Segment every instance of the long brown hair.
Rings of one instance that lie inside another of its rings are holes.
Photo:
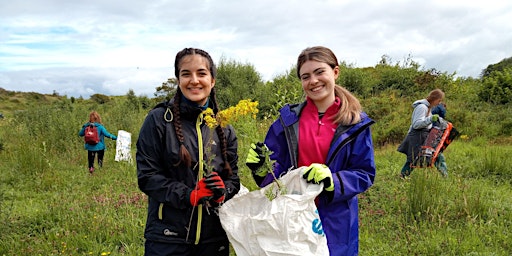
[[[445,96],[445,93],[440,89],[435,89],[431,91],[427,97],[426,100],[430,103],[428,108],[430,113],[430,109],[435,106],[433,106],[432,103],[437,100],[443,100]]]
[[[357,98],[345,88],[339,85],[335,85],[335,94],[341,101],[341,106],[338,112],[334,117],[334,122],[344,125],[348,125],[358,123],[361,119],[362,106]],[[305,62],[311,60],[325,63],[334,69],[338,65],[338,61],[334,53],[328,48],[320,46],[319,46],[305,48],[298,57],[297,62],[297,75],[300,80],[300,68]]]
[[[189,152],[184,145],[184,137],[182,130],[180,107],[181,99],[183,94],[180,88],[178,86],[177,92],[174,97],[174,102],[172,109],[174,116],[174,126],[176,134],[180,143],[180,161],[176,165],[184,164],[187,167],[191,167],[191,157]],[[177,53],[175,61],[175,75],[179,82],[179,74],[182,60],[185,56],[197,54],[205,58],[208,62],[208,67],[213,79],[216,75],[216,67],[210,55],[206,51],[195,48],[186,48]],[[220,125],[215,128],[221,143],[221,148],[222,158],[224,162],[224,168],[227,172],[227,177],[232,176],[232,169],[228,161],[227,146],[227,140],[224,131]],[[215,116],[219,110],[215,94],[215,86],[211,91],[209,96],[213,111]]]

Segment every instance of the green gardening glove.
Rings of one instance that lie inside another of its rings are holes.
[[[255,143],[257,144],[251,143],[251,144],[246,160],[246,164],[251,170],[254,175],[262,177],[266,176],[267,172],[266,168],[261,168],[265,162],[266,158],[264,151],[268,150],[264,143],[260,142]]]
[[[435,114],[431,116],[431,122],[437,122],[439,119],[439,115],[437,114]]]
[[[327,166],[323,164],[313,163],[308,167],[304,173],[303,177],[308,183],[312,183],[319,184],[322,182],[324,183],[324,190],[330,192],[334,191],[334,185],[331,170]]]

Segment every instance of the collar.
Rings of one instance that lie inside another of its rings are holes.
[[[339,97],[336,96],[334,101],[331,106],[330,105],[326,111],[325,110],[324,116],[331,116],[336,115],[341,105],[341,101]],[[307,104],[308,105],[309,105],[312,107],[318,112],[318,110],[316,106],[312,100],[308,97],[306,98]]]
[[[209,104],[209,96],[207,99],[206,103],[203,105],[202,106],[188,99],[182,94],[182,102],[186,104],[187,105],[194,107],[199,108],[203,111],[207,109]]]

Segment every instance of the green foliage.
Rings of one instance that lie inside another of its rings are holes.
[[[158,102],[167,101],[171,99],[176,92],[178,86],[178,82],[176,78],[168,78],[167,82],[163,82],[161,86],[157,87],[156,88],[156,92],[154,93],[155,99]]]
[[[104,104],[86,101],[72,103],[65,99],[54,103],[38,104],[0,121],[0,136],[4,144],[4,150],[0,152],[0,221],[0,255],[142,255],[144,243],[143,235],[146,215],[147,197],[137,187],[135,163],[114,162],[114,142],[108,140],[104,166],[91,175],[87,171],[87,157],[82,138],[76,135],[92,108],[100,112],[109,131],[123,129],[131,132],[134,142],[147,111],[126,108],[127,96],[112,98],[111,102]],[[389,142],[377,147],[375,153],[377,172],[374,186],[359,196],[360,212],[360,255],[507,255],[512,249],[508,235],[512,225],[511,159],[512,148],[502,136],[499,145],[489,145],[489,140],[481,137],[455,140],[445,152],[449,169],[449,178],[441,178],[435,169],[416,169],[408,181],[397,177],[405,157],[396,151],[396,144]],[[378,97],[363,99],[363,104],[369,113],[380,116],[374,130],[379,134],[376,141],[385,141],[385,127],[404,118],[403,126],[409,122],[410,99],[400,99],[400,91],[389,90]],[[239,174],[243,184],[251,190],[258,189],[244,163],[250,143],[262,140],[272,120],[258,120],[245,117],[233,122],[239,143]],[[498,111],[485,105],[465,112]],[[393,116],[402,107],[404,113]],[[479,129],[486,129],[484,121]],[[498,116],[506,116],[505,111]],[[133,143],[131,152],[135,154]]]
[[[415,169],[408,180],[403,180],[398,177],[405,156],[397,152],[395,147],[385,147],[376,151],[376,162],[378,173],[374,186],[360,196],[360,255],[485,255],[490,253],[494,255],[507,255],[512,249],[506,234],[512,225],[510,210],[512,206],[512,200],[509,196],[511,185],[505,176],[498,180],[485,178],[481,176],[470,178],[467,174],[478,170],[469,159],[482,159],[481,148],[465,141],[455,141],[445,151],[449,173],[448,178],[442,178],[437,170],[431,168]],[[507,152],[495,152],[493,161],[503,161],[504,166],[512,164],[511,159],[504,159],[511,147],[492,145],[493,150],[506,149]],[[502,172],[511,173],[508,169]]]
[[[494,104],[506,104],[512,102],[512,67],[508,67],[501,71],[495,71],[491,73],[483,78],[482,87],[481,91],[479,92],[479,96],[481,100],[486,102],[490,102]]]
[[[399,92],[394,90],[388,90],[381,93],[380,97],[374,97],[367,99],[362,99],[361,102],[363,109],[370,117],[376,121],[376,124],[372,126],[372,132],[374,144],[378,146],[383,146],[387,144],[393,144],[400,143],[405,136],[410,125],[410,117],[412,110],[411,103],[399,99]]]
[[[492,73],[496,71],[503,72],[505,69],[512,68],[512,57],[508,57],[510,58],[506,58],[497,63],[488,65],[486,69],[483,70],[481,74],[481,78],[485,78],[491,75]]]
[[[140,108],[141,107],[139,101],[137,97],[132,89],[130,89],[126,95],[126,100],[124,104],[127,109],[127,110],[131,110],[138,111]]]
[[[399,90],[405,93],[410,93],[415,84],[415,79],[418,73],[419,64],[415,63],[410,56],[405,60],[403,64],[397,62],[393,66],[389,57],[384,55],[381,60],[379,64],[375,66],[376,72],[379,76],[379,82],[373,89],[374,92],[379,92],[388,89],[394,89]]]
[[[272,119],[278,115],[279,109],[288,103],[298,103],[304,100],[304,94],[300,80],[296,77],[296,68],[292,68],[291,70],[280,75],[275,76],[272,81],[265,84],[261,93],[257,99],[259,102],[260,118],[265,118]]]
[[[341,63],[338,83],[346,87],[359,97],[365,111],[377,122],[372,128],[378,174],[373,188],[360,195],[360,255],[508,255],[512,248],[508,235],[512,226],[511,161],[512,125],[510,89],[511,71],[505,67],[488,73],[481,79],[457,77],[434,70],[422,70],[409,58],[402,63],[394,64],[384,55],[381,62],[374,67],[357,68]],[[118,163],[113,161],[115,142],[107,140],[106,161],[104,167],[91,176],[86,172],[87,157],[83,147],[83,140],[77,134],[92,109],[100,113],[107,128],[112,134],[121,129],[131,132],[134,142],[148,110],[161,100],[174,94],[170,85],[168,88],[157,87],[157,98],[137,97],[131,90],[124,96],[113,97],[97,94],[86,100],[81,97],[68,99],[57,94],[52,95],[12,92],[0,89],[0,109],[5,118],[0,120],[0,220],[0,255],[97,255],[102,254],[143,255],[143,235],[147,198],[136,186],[135,163]],[[304,96],[294,68],[264,83],[252,65],[221,60],[216,86],[218,99],[222,109],[235,105],[241,99],[251,99],[259,102],[258,119],[241,119],[233,123],[238,136],[239,174],[243,184],[251,190],[258,189],[244,163],[250,143],[263,141],[268,127],[284,104],[300,102]],[[434,87],[446,91],[447,117],[463,135],[449,146],[445,152],[450,177],[442,179],[435,169],[415,169],[410,180],[403,181],[397,177],[405,157],[395,150],[405,135],[410,124],[411,106],[413,101],[425,97]]]
[[[342,62],[339,66],[340,68],[340,74],[335,83],[344,87],[356,95],[362,97],[369,96],[372,91],[373,86],[378,82],[375,80],[373,75],[366,69],[360,68],[356,68],[352,66]]]
[[[512,153],[512,149],[509,147],[488,147],[489,141],[475,141],[475,143],[462,149],[457,148],[457,153],[467,158],[466,163],[474,168],[468,168],[464,170],[463,177],[467,179],[485,179],[492,182],[512,184],[512,171],[510,168],[510,156]]]
[[[263,83],[261,79],[261,75],[257,72],[252,64],[244,64],[231,60],[227,60],[222,57],[218,65],[215,89],[218,102],[221,109],[236,105],[241,99],[256,99],[262,88]]]
[[[103,104],[107,103],[111,100],[109,96],[101,94],[94,94],[90,96],[90,100],[91,100],[99,104]]]

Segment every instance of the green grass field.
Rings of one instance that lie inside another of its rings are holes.
[[[0,120],[0,216],[0,255],[143,255],[143,233],[146,216],[146,196],[138,190],[135,162],[114,162],[115,142],[108,140],[104,166],[91,175],[87,172],[87,158],[82,139],[77,134],[90,108],[63,105],[57,108],[37,108]],[[401,180],[398,175],[406,156],[396,152],[396,144],[375,149],[377,176],[373,188],[360,195],[360,255],[512,255],[512,240],[509,233],[512,228],[512,145],[492,144],[477,138],[454,140],[445,153],[449,170],[449,178],[443,178],[433,169],[416,169],[408,180]],[[239,138],[240,172],[244,186],[256,189],[244,162],[249,143],[263,138],[267,124],[252,120],[234,123]],[[115,134],[121,129],[131,131],[134,144],[144,113],[133,113],[120,106],[107,109],[99,109],[110,132]],[[131,156],[135,156],[135,148],[133,143]]]

